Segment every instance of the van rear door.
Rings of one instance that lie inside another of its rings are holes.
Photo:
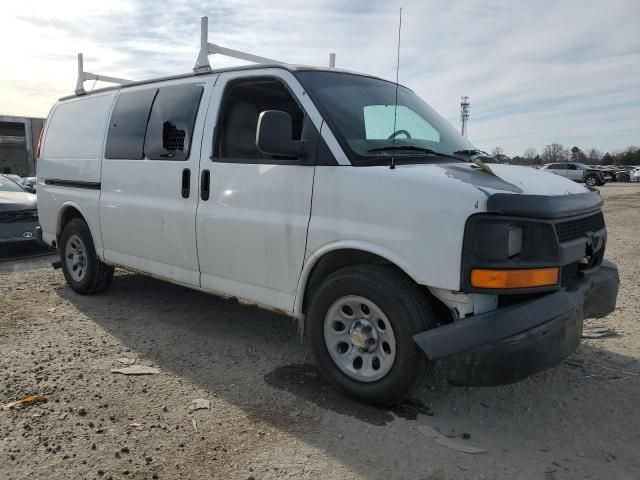
[[[121,90],[115,102],[111,116],[102,166],[100,212],[105,260],[189,285],[199,286],[199,271],[196,248],[195,216],[198,199],[197,185],[202,133],[210,93],[215,75],[159,85],[143,85]]]

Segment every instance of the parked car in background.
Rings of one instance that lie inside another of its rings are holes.
[[[16,182],[28,192],[31,193],[36,193],[37,184],[36,177],[24,177],[19,180]]]
[[[627,165],[623,165],[621,166],[617,166],[617,172],[615,173],[616,181],[621,182],[628,182],[632,180],[632,174],[636,167]]]
[[[607,180],[604,172],[581,163],[551,163],[543,166],[542,169],[577,182],[583,182],[589,186],[601,186],[605,184]]]
[[[618,171],[614,171],[610,166],[593,165],[588,167],[589,168],[593,170],[596,170],[602,173],[606,182],[613,182],[617,181],[615,174]]]
[[[38,225],[38,216],[36,204],[36,195],[28,192],[6,175],[0,175],[0,244],[8,242],[24,242],[36,240],[36,228]]]
[[[1,174],[3,175],[9,179],[17,183],[22,179],[22,177],[16,174],[6,173],[5,174]]]
[[[630,181],[636,182],[640,181],[640,167],[634,167],[634,168],[630,173]]]
[[[615,174],[616,181],[619,182],[629,182],[630,180],[630,176],[629,171],[623,169],[621,170]]]

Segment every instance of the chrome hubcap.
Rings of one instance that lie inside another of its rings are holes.
[[[351,378],[365,382],[372,382],[383,378],[391,369],[394,363],[396,354],[396,339],[391,325],[386,316],[378,306],[370,300],[359,296],[345,296],[335,301],[329,308],[325,317],[324,328],[325,343],[332,359],[341,371]]]
[[[365,319],[359,319],[354,322],[350,329],[349,334],[351,344],[358,350],[363,353],[373,353],[378,347],[378,343],[379,337],[377,331],[371,322]]]
[[[76,281],[81,281],[86,274],[86,270],[87,262],[85,245],[78,235],[71,235],[67,241],[65,248],[65,261],[69,275]]]

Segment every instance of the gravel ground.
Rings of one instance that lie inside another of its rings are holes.
[[[209,478],[254,480],[275,478],[410,479],[635,479],[640,473],[640,385],[639,268],[640,185],[615,185],[602,188],[609,231],[608,257],[619,265],[622,284],[617,309],[606,319],[587,322],[616,329],[618,337],[587,340],[561,365],[514,385],[488,388],[449,387],[431,378],[413,401],[389,411],[373,408],[344,399],[320,379],[291,320],[122,270],[118,271],[111,288],[99,296],[81,297],[66,287],[61,271],[45,268],[43,260],[20,265],[0,264],[0,404],[35,394],[44,394],[49,400],[18,410],[0,411],[0,479],[47,478]],[[426,424],[459,442],[483,448],[487,452],[473,456],[440,445],[419,431]],[[126,359],[160,369],[158,374],[136,377],[110,373]],[[210,410],[190,411],[191,401],[198,398],[210,400]]]

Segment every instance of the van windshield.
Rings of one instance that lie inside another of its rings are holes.
[[[336,72],[300,71],[295,74],[309,94],[336,136],[341,145],[354,164],[372,164],[387,163],[392,154],[400,161],[404,160],[414,162],[420,159],[434,161],[434,155],[441,154],[464,160],[469,160],[456,154],[462,151],[474,151],[475,147],[463,137],[441,116],[408,88],[400,86],[397,93],[397,111],[395,106],[396,90],[395,83],[360,75]],[[438,162],[442,162],[444,158],[436,157]]]

